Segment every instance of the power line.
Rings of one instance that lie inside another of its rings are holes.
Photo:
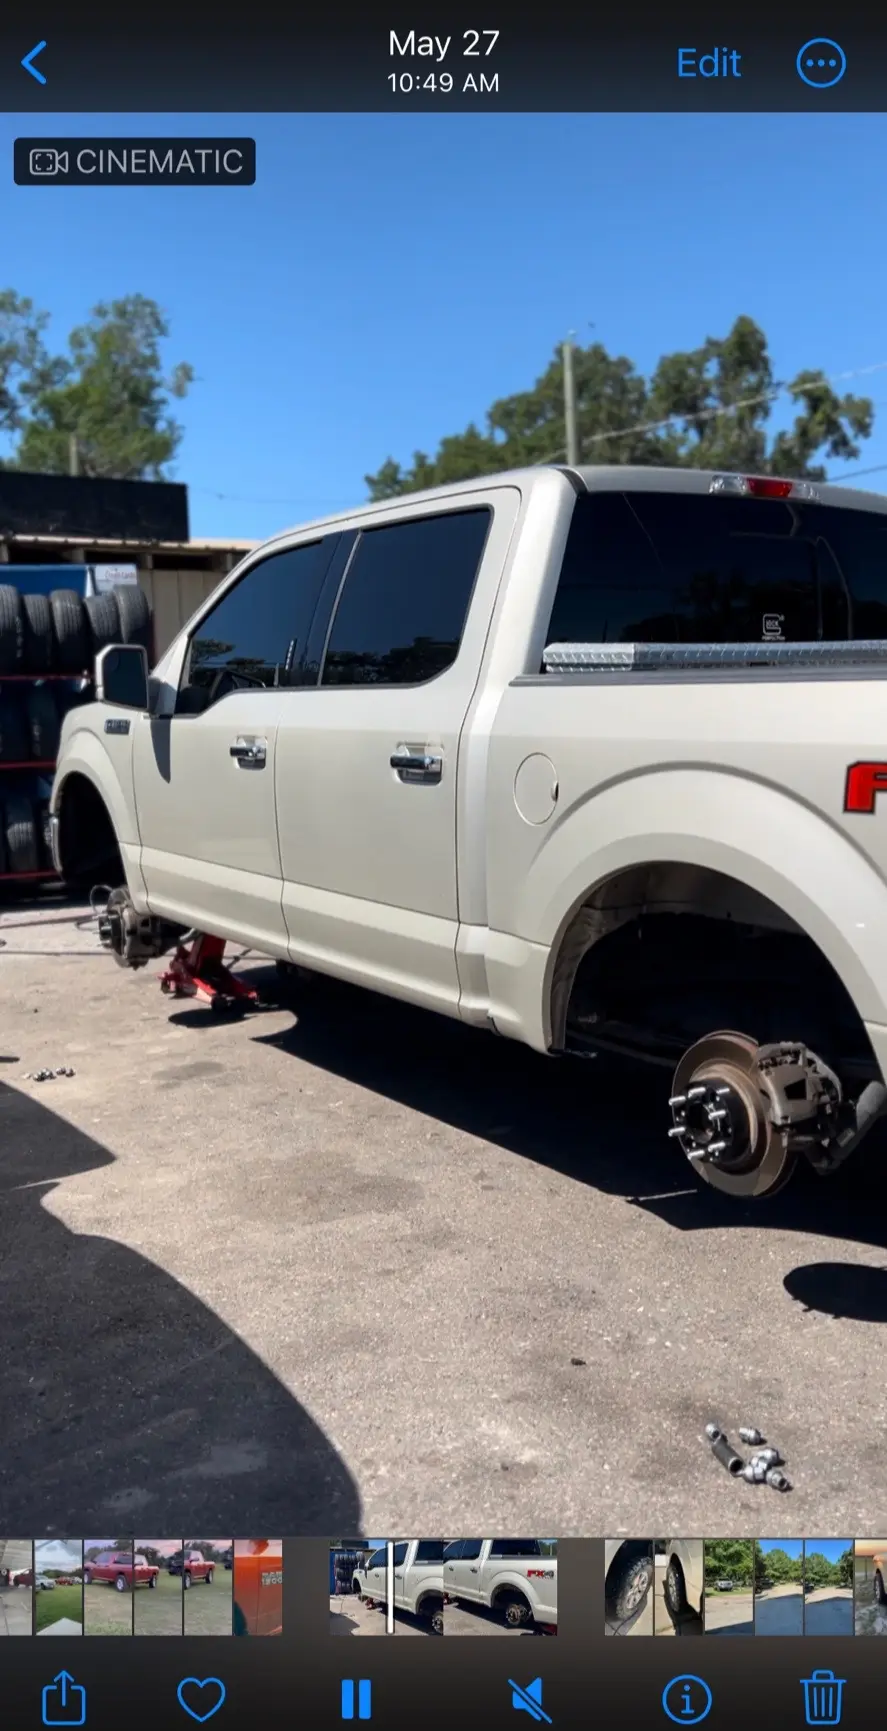
[[[887,370],[887,361],[831,375],[817,374],[802,383],[781,384],[766,392],[739,400],[731,405],[720,405],[692,414],[673,414],[657,421],[640,423],[591,435],[580,442],[581,449],[612,439],[665,430],[675,423],[707,421],[735,414],[744,408],[757,407],[786,395],[800,396],[814,384],[836,384]],[[541,466],[565,458],[567,452],[562,448],[557,452],[535,462],[532,466]]]
[[[661,431],[687,420],[706,421],[737,414],[744,409],[775,401],[785,395],[801,395],[813,384],[837,384],[887,371],[887,361],[830,375],[818,374],[801,384],[780,384],[763,393],[742,399],[730,405],[718,405],[691,416],[674,414],[657,421],[639,423],[594,434],[580,441],[580,452],[588,447],[608,440]],[[204,487],[190,486],[188,491],[210,497],[219,502],[290,508],[329,506],[333,509],[348,509],[339,498],[319,499],[315,496],[283,499],[233,495]],[[566,448],[561,449],[535,461],[531,466],[543,466],[562,460],[568,460]],[[839,479],[855,478],[887,471],[887,463],[854,472]]]

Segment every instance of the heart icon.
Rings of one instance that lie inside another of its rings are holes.
[[[226,1698],[226,1688],[221,1680],[214,1677],[201,1680],[194,1677],[187,1677],[179,1683],[177,1691],[178,1700],[184,1711],[199,1723],[204,1723],[213,1717],[223,1705]],[[186,1693],[191,1697],[190,1702],[186,1697]]]

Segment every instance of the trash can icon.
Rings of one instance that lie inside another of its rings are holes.
[[[818,1670],[813,1672],[811,1677],[801,1681],[804,1692],[806,1721],[809,1726],[822,1727],[836,1727],[841,1723],[843,1691],[846,1680],[838,1679],[831,1670]]]

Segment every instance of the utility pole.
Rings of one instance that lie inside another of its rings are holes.
[[[579,452],[576,413],[575,378],[574,371],[574,353],[572,340],[569,338],[563,345],[564,405],[566,436],[566,459],[569,466],[576,466],[579,461]]]
[[[70,476],[75,477],[79,475],[79,453],[77,435],[73,433],[69,435],[69,472]]]

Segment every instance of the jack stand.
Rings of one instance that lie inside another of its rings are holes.
[[[190,933],[185,941],[177,946],[170,965],[159,977],[161,991],[176,998],[201,997],[208,1001],[212,1012],[222,1014],[261,1008],[258,993],[233,975],[223,962],[226,940],[206,934]]]

